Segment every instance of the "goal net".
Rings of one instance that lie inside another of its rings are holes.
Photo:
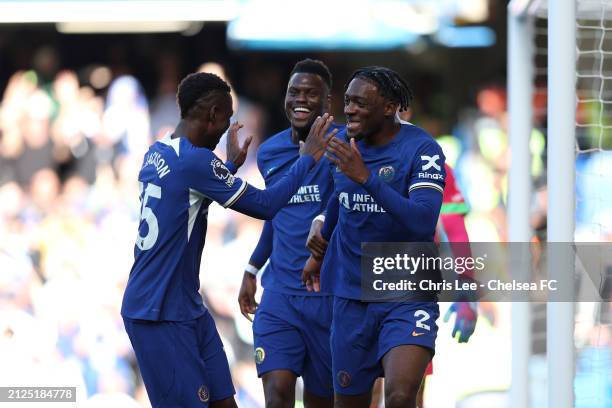
[[[574,238],[576,242],[612,242],[612,0],[576,0],[576,43],[567,45],[576,47],[576,129],[575,152],[576,182],[575,196],[576,204]],[[574,387],[575,407],[612,407],[612,341],[611,302],[598,302],[580,302],[576,304],[574,321],[575,369]],[[547,1],[532,1],[529,10],[534,22],[533,41],[535,54],[533,60],[534,127],[543,131],[549,140],[555,136],[546,133],[548,117],[546,100],[548,81],[548,40]],[[533,316],[534,324],[533,341],[542,340],[545,345],[546,325],[536,323],[546,318],[546,308],[534,307]],[[610,276],[612,272],[610,267],[599,288],[604,294],[604,298],[610,298]],[[554,176],[549,174],[536,183],[536,193],[546,197],[546,179]],[[545,388],[532,397],[541,402],[547,398]]]

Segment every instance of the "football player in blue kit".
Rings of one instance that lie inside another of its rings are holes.
[[[372,387],[377,377],[385,376],[385,406],[389,408],[402,407],[415,408],[418,389],[426,368],[434,352],[439,312],[436,293],[420,293],[415,301],[377,302],[363,302],[361,290],[361,242],[433,242],[441,205],[445,179],[444,156],[440,147],[428,133],[413,125],[399,123],[395,112],[408,108],[412,94],[407,84],[395,71],[381,67],[369,67],[355,71],[345,89],[346,131],[329,142],[326,157],[338,167],[334,175],[335,191],[327,206],[326,217],[321,233],[329,243],[321,269],[321,290],[332,291],[334,298],[331,343],[336,407],[369,407]],[[318,289],[316,259],[309,258],[303,278],[309,288]]]
[[[177,96],[181,118],[173,134],[153,144],[146,154],[138,177],[141,193],[141,214],[134,252],[135,258],[124,295],[121,313],[150,399],[153,407],[235,407],[234,392],[227,359],[213,319],[205,307],[200,294],[199,270],[206,232],[208,207],[214,200],[223,206],[254,217],[270,219],[281,209],[302,184],[324,152],[327,141],[323,138],[334,119],[326,114],[316,119],[309,135],[300,148],[300,156],[282,179],[265,190],[258,190],[233,175],[246,156],[248,142],[238,147],[237,133],[241,125],[234,123],[230,128],[230,118],[233,112],[229,86],[216,75],[205,73],[190,74],[180,83]],[[212,151],[228,127],[228,163],[224,164]]]
[[[266,221],[261,236],[244,274],[238,301],[243,315],[255,314],[253,327],[256,367],[263,382],[266,407],[293,407],[295,403],[295,388],[297,376],[302,376],[304,383],[304,403],[306,407],[333,407],[333,393],[329,337],[331,324],[332,298],[328,294],[308,292],[301,282],[302,267],[309,255],[305,245],[312,219],[323,212],[333,190],[333,182],[330,163],[322,159],[304,180],[298,191],[270,221]],[[291,72],[285,96],[285,111],[291,126],[267,139],[259,149],[257,157],[258,167],[268,186],[276,183],[299,158],[299,141],[306,138],[317,116],[329,110],[332,75],[322,61],[307,59],[297,63]],[[270,259],[261,279],[264,290],[260,306],[255,303],[257,284],[256,272]]]

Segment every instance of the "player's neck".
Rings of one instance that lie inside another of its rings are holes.
[[[180,137],[184,137],[188,139],[190,143],[197,147],[207,147],[206,139],[202,135],[202,130],[198,123],[196,123],[182,119],[178,124],[173,134],[172,138]]]
[[[291,130],[291,142],[297,145],[300,140],[305,141],[306,138],[308,134],[308,132],[304,131],[302,131],[302,133],[296,129],[292,127]]]
[[[383,146],[389,143],[395,136],[399,131],[401,127],[399,122],[392,121],[394,122],[385,123],[379,132],[370,136],[365,138],[365,142],[369,145],[374,146]]]

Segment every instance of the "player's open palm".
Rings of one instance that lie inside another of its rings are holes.
[[[252,322],[253,320],[250,315],[254,314],[258,306],[257,302],[255,300],[255,296],[257,288],[257,277],[251,273],[245,272],[244,274],[242,283],[239,292],[238,301],[241,313],[247,319]]]
[[[362,184],[366,182],[370,173],[365,164],[354,138],[351,138],[350,145],[346,143],[338,138],[334,138],[328,142],[326,157],[337,166],[339,170],[352,180],[358,183]]]
[[[227,155],[227,159],[231,161],[236,167],[239,167],[245,162],[248,151],[249,146],[252,140],[252,136],[248,136],[241,147],[238,138],[238,131],[244,126],[238,122],[233,122],[229,128],[227,135],[227,143],[226,147]]]
[[[317,118],[314,122],[305,141],[300,143],[300,155],[311,155],[317,162],[325,152],[328,143],[338,131],[338,129],[334,129],[329,136],[326,136],[333,122],[334,117],[326,113],[322,116]]]

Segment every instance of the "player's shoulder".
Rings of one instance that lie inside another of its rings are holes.
[[[171,138],[172,134],[168,134],[157,141],[158,146],[166,151],[170,154],[180,158],[182,152],[186,150],[188,144],[192,144],[184,137]]]
[[[418,152],[424,150],[441,150],[440,146],[436,141],[434,137],[429,134],[426,130],[408,122],[402,122],[401,127],[401,131],[403,134],[400,143],[405,150]]]
[[[264,142],[259,145],[258,154],[267,154],[272,153],[276,150],[285,146],[290,139],[291,132],[291,128],[287,128],[267,138]]]
[[[225,167],[222,160],[211,150],[205,147],[199,147],[194,145],[187,139],[183,137],[179,138],[177,153],[179,167],[183,175],[188,178],[192,177],[203,172],[212,172],[216,173],[220,167]]]
[[[263,175],[263,170],[273,162],[279,159],[279,155],[283,154],[291,142],[290,138],[292,129],[288,128],[269,137],[262,143],[260,145],[257,151],[257,167]]]
[[[407,143],[414,143],[414,141],[429,141],[429,140],[433,141],[434,139],[427,131],[422,128],[411,123],[405,122],[401,122],[401,132],[406,136],[401,139]],[[411,140],[406,140],[408,138]]]

